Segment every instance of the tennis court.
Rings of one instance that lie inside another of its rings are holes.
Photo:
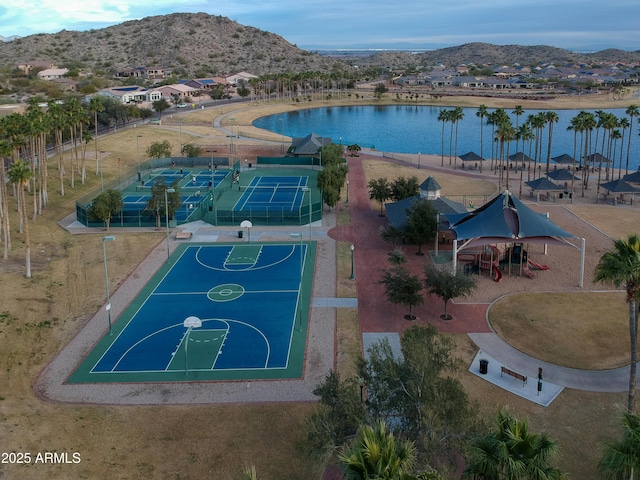
[[[192,244],[179,246],[168,264],[160,270],[113,325],[111,334],[105,335],[69,379],[70,383],[132,382],[297,378],[302,375],[316,243],[292,242],[267,244]],[[201,325],[190,328],[184,325],[187,317],[197,317]]]
[[[245,189],[241,197],[236,203],[232,210],[239,211],[250,211],[276,209],[287,209],[291,211],[300,209],[309,180],[307,176],[255,176],[250,183]]]

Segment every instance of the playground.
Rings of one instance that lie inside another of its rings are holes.
[[[529,256],[528,251],[523,243],[515,243],[511,244],[503,244],[501,249],[495,245],[488,245],[458,253],[458,258],[459,262],[464,264],[464,274],[477,274],[488,273],[497,282],[501,281],[505,272],[511,275],[524,275],[531,279],[535,279],[536,275],[533,270],[549,270],[549,266],[538,263],[532,260]]]

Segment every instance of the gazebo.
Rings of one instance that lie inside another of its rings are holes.
[[[551,158],[552,161],[558,164],[576,165],[580,165],[580,161],[576,160],[571,156],[567,154],[564,154]]]
[[[600,186],[609,192],[614,194],[613,199],[614,206],[619,201],[625,204],[624,193],[630,193],[631,195],[630,203],[633,204],[633,198],[635,193],[639,193],[640,189],[637,188],[630,185],[623,179],[620,179],[601,184]],[[617,194],[621,194],[618,199]]]
[[[463,162],[473,162],[475,163],[474,168],[476,168],[478,164],[478,162],[481,162],[485,160],[484,158],[472,151],[471,151],[467,153],[459,156],[459,157],[462,161]]]
[[[564,191],[564,187],[552,182],[546,177],[540,177],[540,178],[526,182],[524,184],[531,188],[532,192],[537,192],[538,196],[536,200],[539,200],[539,192],[543,191],[547,191],[547,199],[550,191]]]
[[[579,286],[583,288],[585,248],[585,238],[581,239],[580,247],[569,241],[577,238],[549,220],[548,214],[539,214],[525,205],[506,189],[503,193],[481,207],[466,214],[443,214],[449,225],[449,229],[453,236],[452,266],[454,273],[457,269],[457,256],[460,250],[471,247],[507,243],[521,242],[551,244],[574,247],[580,250],[581,258]]]

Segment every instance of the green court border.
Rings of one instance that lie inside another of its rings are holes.
[[[246,369],[215,371],[199,371],[189,370],[188,375],[184,372],[157,372],[91,373],[90,371],[118,335],[129,323],[140,308],[165,277],[171,267],[187,248],[202,246],[237,246],[243,244],[209,242],[180,244],[169,258],[150,279],[120,316],[114,320],[111,336],[108,332],[97,340],[91,351],[81,362],[67,380],[67,384],[112,383],[132,383],[214,381],[285,379],[299,379],[303,376],[307,336],[310,318],[312,292],[316,258],[316,241],[302,241],[307,247],[304,262],[305,266],[301,286],[299,311],[301,320],[294,325],[288,367],[279,369]],[[298,241],[278,242],[251,242],[256,245],[299,245]],[[197,365],[198,361],[194,359],[192,365]]]

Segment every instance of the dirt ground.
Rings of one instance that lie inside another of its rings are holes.
[[[105,231],[72,237],[56,223],[74,210],[74,199],[100,186],[100,175],[95,173],[96,163],[88,162],[88,183],[69,189],[62,198],[55,188],[57,173],[52,165],[50,203],[44,214],[31,224],[34,276],[24,279],[24,245],[12,207],[12,247],[9,259],[0,261],[0,417],[4,451],[36,453],[80,453],[80,464],[0,464],[0,475],[9,478],[47,479],[86,478],[236,478],[242,465],[254,463],[262,479],[318,478],[319,468],[299,450],[304,420],[314,406],[309,404],[281,404],[126,407],[54,404],[38,398],[31,387],[37,375],[104,302],[104,278],[101,237]],[[500,284],[482,276],[483,287],[465,302],[478,302],[476,322],[461,326],[455,318],[457,305],[452,306],[453,322],[438,323],[439,307],[429,311],[425,305],[418,316],[456,337],[459,355],[467,361],[475,354],[474,346],[462,331],[484,331],[486,304],[507,292],[581,291],[603,287],[591,285],[593,266],[612,241],[637,225],[639,211],[634,205],[603,206],[588,201],[573,204],[529,204],[538,211],[549,212],[552,220],[576,235],[588,239],[584,289],[578,288],[578,254],[575,248],[550,246],[546,254],[539,245],[528,246],[532,259],[551,266],[534,280],[518,276],[506,277]],[[549,430],[563,447],[562,467],[576,478],[592,477],[600,443],[618,432],[618,414],[626,395],[566,391],[547,410],[515,397],[505,400],[504,392],[470,375],[461,375],[471,397],[482,401],[482,412],[490,415],[498,405],[505,405],[519,415],[529,418],[533,428]],[[240,138],[231,147],[226,131],[210,127],[214,119],[221,116],[223,127],[243,132],[255,117],[292,109],[326,106],[326,102],[301,105],[284,103],[229,106],[185,113],[182,126],[177,115],[163,119],[163,126],[147,125],[126,129],[98,140],[103,159],[100,166],[106,181],[133,170],[152,141],[168,139],[175,148],[186,141],[215,146],[240,155],[281,149],[278,137],[270,145],[254,139]],[[394,319],[399,310],[385,317],[388,308],[379,292],[366,290],[361,281],[366,277],[365,263],[375,258],[373,249],[369,258],[356,254],[357,295],[362,299],[357,326],[350,311],[343,316],[346,330],[403,329],[405,324]],[[117,239],[109,250],[111,280],[115,289],[164,237],[161,232],[115,233]],[[358,252],[365,251],[365,239],[375,239],[384,219],[378,216],[379,206],[370,203],[365,189],[349,193],[362,196],[368,206],[361,217],[352,215],[350,224],[339,227],[338,276],[349,270],[348,246],[354,241]],[[432,165],[430,171],[448,192],[491,194],[496,188],[491,179],[444,171]],[[553,105],[535,103],[535,108],[623,108],[632,103],[629,99],[614,101],[605,97],[593,105],[582,98],[570,105],[560,100]],[[447,105],[475,106],[480,104],[509,108],[521,102],[505,104],[492,99],[448,98]],[[359,336],[344,334],[342,340],[344,364]],[[382,265],[388,249],[386,245],[376,247]]]

